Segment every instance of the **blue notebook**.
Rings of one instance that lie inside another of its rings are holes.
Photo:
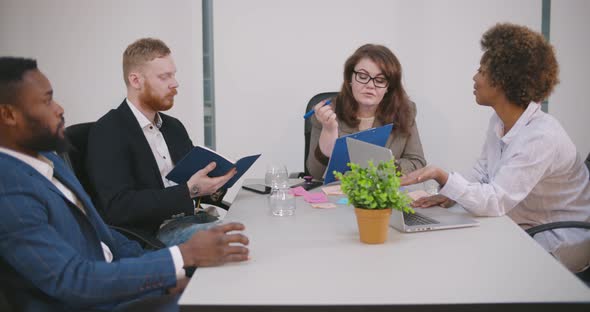
[[[260,156],[262,154],[253,155],[244,157],[234,162],[212,150],[201,146],[196,146],[184,157],[179,161],[173,169],[166,177],[169,180],[179,184],[186,183],[192,175],[214,161],[216,165],[215,169],[208,174],[209,177],[216,177],[224,175],[232,168],[237,168],[237,172],[222,188],[228,189],[233,186],[236,181],[245,173]]]
[[[340,137],[336,140],[335,145],[330,158],[324,179],[324,184],[327,184],[336,181],[335,177],[333,173],[335,171],[343,173],[351,169],[346,165],[350,160],[346,140],[347,137],[370,143],[384,147],[393,128],[393,123],[376,128],[372,128],[352,134]]]

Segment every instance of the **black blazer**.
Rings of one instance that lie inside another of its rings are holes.
[[[108,224],[146,231],[154,235],[163,221],[176,214],[183,213],[190,215],[194,214],[194,205],[186,184],[165,188],[154,156],[138,122],[125,100],[118,108],[110,111],[96,122],[90,131],[89,135],[86,165],[90,186],[96,195],[95,201],[100,213]],[[163,122],[160,130],[164,137],[174,165],[194,147],[186,130],[179,120],[170,116],[160,113]]]

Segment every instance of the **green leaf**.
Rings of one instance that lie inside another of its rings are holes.
[[[386,209],[391,208],[404,211],[414,211],[409,205],[412,200],[402,191],[400,191],[400,174],[397,170],[394,159],[384,162],[380,162],[376,165],[370,160],[366,168],[361,168],[359,164],[352,163],[348,163],[350,170],[343,174],[339,172],[334,171],[334,175],[341,181],[341,189],[348,197],[351,204],[358,208],[375,209]]]

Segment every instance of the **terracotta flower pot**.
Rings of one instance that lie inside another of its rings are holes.
[[[392,212],[392,208],[386,209],[369,209],[355,208],[355,214],[356,214],[359,231],[361,241],[368,244],[382,244],[387,240],[389,227],[389,220]]]

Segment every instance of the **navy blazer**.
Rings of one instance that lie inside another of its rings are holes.
[[[61,311],[92,307],[111,308],[118,304],[145,296],[162,294],[164,289],[176,286],[176,277],[173,260],[168,249],[145,253],[136,242],[129,240],[106,225],[98,214],[90,199],[76,178],[61,159],[53,153],[42,153],[54,163],[54,176],[73,192],[84,205],[86,214],[67,200],[64,196],[50,181],[29,165],[7,154],[0,153],[0,264],[0,284],[12,303],[17,305],[17,310],[32,311]],[[113,263],[106,263],[100,241],[109,247],[114,256]]]
[[[96,204],[101,214],[108,224],[137,229],[155,234],[164,220],[181,213],[188,215],[194,214],[194,205],[186,184],[165,188],[156,160],[135,116],[124,100],[118,108],[110,111],[98,120],[92,128],[89,135],[86,167],[91,188],[96,197]],[[193,146],[186,130],[180,121],[165,114],[160,113],[162,121],[161,131],[168,147],[174,165],[191,150]]]

